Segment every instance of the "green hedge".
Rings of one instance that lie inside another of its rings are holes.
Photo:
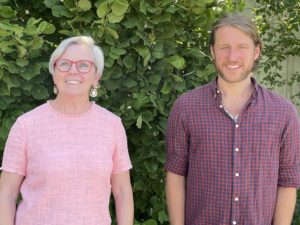
[[[121,116],[127,132],[130,154],[134,167],[132,173],[132,181],[135,199],[135,216],[136,224],[154,225],[159,224],[168,224],[168,220],[165,201],[163,164],[165,160],[164,137],[166,120],[172,104],[179,95],[188,90],[208,82],[215,76],[214,68],[210,61],[208,45],[208,31],[213,21],[223,12],[243,9],[243,1],[191,0],[180,1],[168,0],[104,0],[93,1],[87,0],[0,0],[0,145],[0,151],[2,151],[9,130],[16,117],[47,100],[54,97],[52,92],[53,84],[51,77],[47,69],[48,61],[51,53],[57,44],[66,37],[80,34],[91,35],[104,50],[106,62],[100,89],[100,96],[95,100],[101,105]]]

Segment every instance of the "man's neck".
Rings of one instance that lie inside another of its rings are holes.
[[[218,88],[221,92],[223,97],[239,97],[248,96],[252,94],[253,90],[253,86],[250,77],[242,81],[238,82],[233,82],[231,83],[224,80],[220,77],[218,77]]]

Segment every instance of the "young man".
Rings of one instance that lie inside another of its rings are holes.
[[[212,82],[189,92],[182,96],[175,102],[169,117],[167,131],[167,160],[165,167],[167,172],[166,191],[168,208],[171,225],[226,225],[230,224],[255,225],[287,225],[291,223],[296,200],[296,188],[300,187],[300,125],[296,109],[290,102],[260,86],[252,76],[252,72],[258,63],[262,46],[256,27],[251,20],[240,14],[229,14],[217,21],[212,30],[210,47],[212,58],[219,76]]]

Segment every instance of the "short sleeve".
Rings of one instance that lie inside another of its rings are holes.
[[[188,169],[188,163],[189,141],[189,134],[186,121],[184,114],[184,108],[182,105],[180,97],[174,104],[169,116],[167,125],[166,138],[166,144],[167,158],[166,162],[164,166],[165,170],[182,176],[186,176]]]
[[[26,167],[27,163],[26,156],[26,138],[25,129],[22,123],[20,118],[19,117],[12,127],[9,133],[6,143],[3,156],[2,166],[1,170],[9,172],[14,173],[25,176],[26,174]]]
[[[298,115],[296,110],[292,105],[286,127],[283,133],[281,146],[280,157],[279,171],[279,175],[278,186],[293,187],[300,188],[300,123]]]
[[[115,149],[113,157],[113,169],[112,173],[114,174],[118,174],[119,173],[124,172],[132,168],[132,166],[128,152],[127,141],[126,133],[122,123],[120,119],[118,119],[116,123],[115,130],[115,141],[116,139]]]

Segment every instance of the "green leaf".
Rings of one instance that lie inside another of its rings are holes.
[[[28,65],[29,61],[26,59],[22,58],[18,58],[16,61],[16,64],[19,66],[24,67]]]
[[[0,36],[4,37],[5,35],[6,37],[11,35],[11,32],[4,30],[0,29]]]
[[[60,30],[58,33],[68,36],[72,36],[73,34],[73,32],[69,30]]]
[[[159,220],[162,225],[164,223],[162,222],[168,221],[168,214],[164,211],[166,210],[163,210],[159,211],[158,221]]]
[[[34,27],[34,25],[38,24],[42,19],[41,18],[37,19],[36,19],[32,17],[27,21],[26,26],[27,27]]]
[[[146,161],[145,160],[144,165],[147,171],[151,173],[156,172],[158,168],[158,164],[154,162],[150,161]]]
[[[74,17],[74,15],[69,12],[64,6],[60,5],[56,5],[52,7],[52,12],[53,16],[59,18],[65,16],[69,18]]]
[[[2,82],[0,82],[0,96],[6,96],[10,95],[10,92],[8,87],[6,83]]]
[[[49,8],[53,8],[52,7],[60,2],[60,0],[44,0],[44,4]]]
[[[19,57],[22,58],[26,55],[27,51],[28,50],[24,47],[19,45],[20,46],[17,46],[19,54]]]
[[[171,86],[169,82],[165,82],[161,90],[161,94],[162,93],[166,95],[170,93],[171,91]]]
[[[141,12],[146,15],[147,14],[146,5],[144,1],[145,0],[141,0],[140,3],[140,7],[139,5],[140,11]]]
[[[54,25],[50,23],[47,23],[47,24],[46,28],[45,28],[43,33],[48,34],[53,34],[55,31],[56,30]]]
[[[110,50],[110,51],[119,56],[122,55],[126,54],[126,50],[121,48],[116,48],[112,46]]]
[[[45,21],[42,21],[39,25],[37,29],[37,33],[43,33],[46,28],[47,28],[47,24],[49,24]]]
[[[142,128],[142,123],[143,119],[141,115],[139,115],[137,119],[136,124],[137,128],[140,129]]]
[[[184,69],[186,64],[185,61],[186,60],[182,57],[178,55],[173,55],[175,56],[172,56],[168,58],[167,59],[168,62],[177,69]]]
[[[21,76],[22,77],[28,81],[30,80],[37,75],[40,74],[41,65],[39,64],[34,64],[34,65],[27,68],[26,71],[20,74]]]
[[[91,2],[88,0],[79,0],[78,4],[78,8],[82,11],[87,11],[91,9]]]
[[[128,0],[115,0],[112,5],[111,10],[112,8],[112,11],[115,15],[122,16],[126,13],[127,10],[129,5],[127,1]]]
[[[110,35],[114,37],[114,39],[118,39],[119,37],[118,33],[113,29],[108,27],[105,27],[105,29]]]
[[[11,7],[7,6],[1,6],[0,4],[0,13],[1,17],[8,19],[13,17],[17,14],[16,13]]]
[[[0,80],[1,80],[4,74],[4,70],[0,69]]]
[[[114,91],[119,88],[119,86],[118,82],[114,81],[116,80],[107,79],[109,80],[105,80],[105,82],[103,82],[104,87],[108,90],[110,91]]]
[[[19,37],[20,34],[20,37],[22,33],[23,35],[24,28],[16,24],[12,24],[4,22],[0,22],[0,28],[8,31],[12,31],[16,33]]]
[[[157,59],[162,59],[164,57],[164,53],[162,52],[155,51],[152,53],[153,57],[155,57]]]
[[[157,160],[161,163],[164,164],[166,160],[166,153],[162,151],[158,153],[160,154],[157,156]]]
[[[20,79],[15,74],[12,74],[5,76],[1,79],[7,84],[7,86],[9,90],[13,87],[20,87]]]
[[[10,73],[18,73],[19,72],[19,68],[15,66],[15,63],[13,62],[8,62],[7,64],[7,68]]]
[[[148,48],[144,46],[138,46],[134,48],[139,54],[141,56],[144,58],[144,62],[143,65],[146,66],[148,62],[149,61],[151,56],[150,52]]]
[[[133,68],[135,65],[135,60],[132,56],[128,55],[126,55],[123,60],[123,64],[124,64],[126,68]]]
[[[158,74],[154,74],[149,77],[149,81],[154,85],[156,85],[160,83],[161,79],[161,75]]]
[[[108,13],[109,11],[109,6],[108,8],[109,2],[105,1],[105,2],[100,3],[98,7],[96,12],[98,17],[101,18],[105,17]]]
[[[118,59],[121,57],[119,55],[114,53],[115,52],[109,52],[109,57],[113,59]]]
[[[31,50],[38,50],[43,46],[44,42],[44,41],[41,37],[38,37],[34,38],[30,43],[29,41],[29,46],[31,46]]]
[[[111,12],[111,13],[108,14],[108,21],[111,23],[117,23],[121,21],[124,17],[124,15],[117,15]]]
[[[129,88],[131,88],[137,85],[137,82],[134,80],[130,78],[127,79],[123,81],[123,85],[124,85]]]
[[[74,0],[63,0],[63,3],[66,8],[71,9],[69,8],[74,8],[75,7]]]
[[[41,85],[36,85],[31,91],[32,96],[36,99],[39,100],[47,99],[49,96],[49,94],[47,88]]]

